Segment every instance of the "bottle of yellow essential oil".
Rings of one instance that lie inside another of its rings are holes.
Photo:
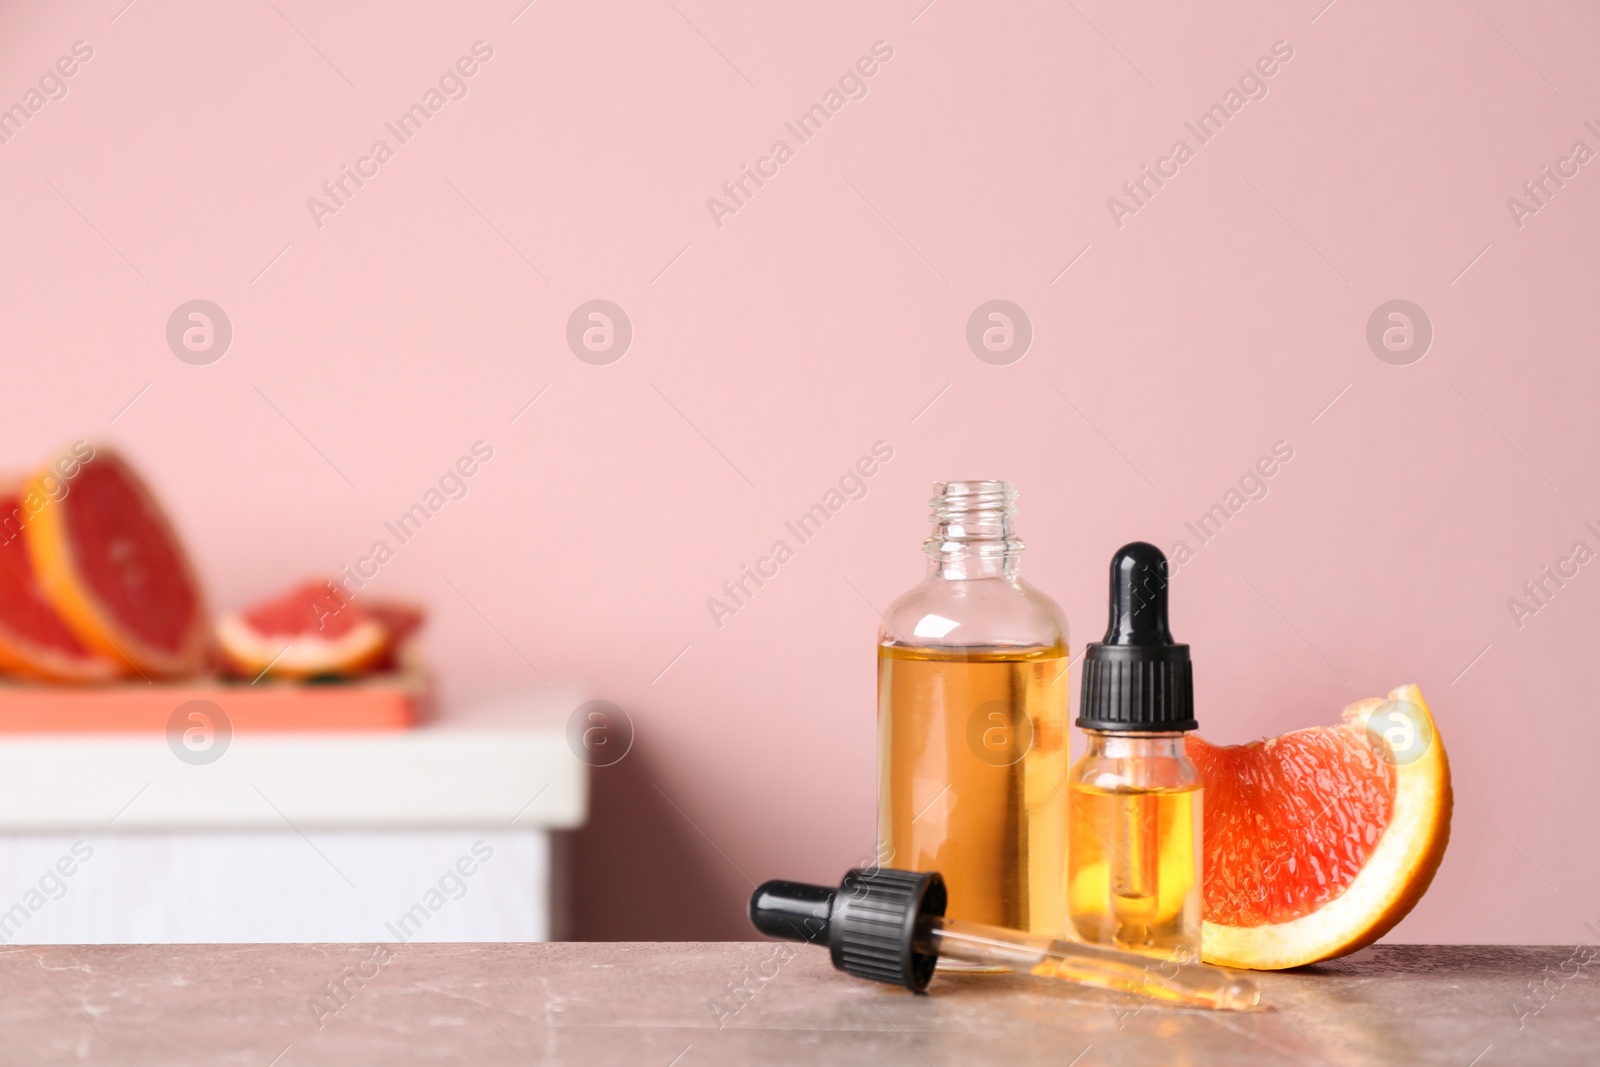
[[[1063,930],[1068,658],[1066,621],[1055,603],[1019,577],[1019,558],[1024,546],[1014,533],[1016,491],[1004,481],[959,481],[937,484],[932,504],[933,531],[923,548],[930,561],[926,579],[890,606],[879,634],[879,851],[883,865],[918,871],[940,871],[948,887],[951,917],[1058,936]]]
[[[1068,795],[1068,914],[1070,930],[1082,941],[1181,960],[1199,959],[1201,945],[1202,791],[1198,773],[1185,754],[1184,734],[1198,727],[1193,715],[1192,670],[1188,646],[1174,643],[1169,630],[1167,560],[1155,546],[1137,541],[1120,549],[1112,559],[1110,624],[1103,642],[1086,647],[1078,725],[1087,735],[1087,750],[1070,772]]]

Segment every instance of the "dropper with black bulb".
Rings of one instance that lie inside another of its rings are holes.
[[[860,977],[924,992],[941,957],[1137,995],[1149,1002],[1243,1012],[1259,1006],[1261,993],[1253,982],[1221,968],[1198,962],[1159,961],[1129,952],[984,924],[945,918],[947,892],[938,872],[914,872],[876,868],[850,870],[837,888],[773,880],[758,886],[749,903],[749,918],[758,931],[770,936],[829,948],[834,967]]]

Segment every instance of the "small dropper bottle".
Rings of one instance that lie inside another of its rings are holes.
[[[1185,961],[1201,958],[1202,790],[1198,773],[1185,754],[1184,734],[1195,729],[1189,646],[1175,643],[1169,630],[1167,560],[1158,548],[1145,542],[1126,544],[1111,559],[1110,622],[1103,642],[1086,646],[1078,724],[1086,734],[1087,750],[1068,776],[1068,929],[1082,942]]]

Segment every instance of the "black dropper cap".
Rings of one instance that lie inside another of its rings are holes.
[[[1103,643],[1091,644],[1085,650],[1079,718],[1075,721],[1080,728],[1109,732],[1142,733],[1191,731],[1198,727],[1193,714],[1192,668],[1188,644],[1175,644],[1168,628],[1168,562],[1160,550],[1149,543],[1135,542],[1123,546],[1112,558],[1110,572],[1110,621]]]
[[[919,873],[877,868],[849,870],[838,889],[785,881],[768,881],[756,889],[749,903],[749,918],[758,931],[768,936],[828,946],[834,967],[856,976],[902,986],[919,993],[925,991],[938,959],[919,932],[924,919],[943,917],[947,902],[946,886],[938,872]]]

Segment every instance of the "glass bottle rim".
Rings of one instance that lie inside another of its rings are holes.
[[[999,513],[1006,516],[1014,516],[1019,493],[1011,482],[1003,480],[954,480],[935,483],[934,494],[928,504],[935,510],[932,519],[937,524],[947,516]]]

